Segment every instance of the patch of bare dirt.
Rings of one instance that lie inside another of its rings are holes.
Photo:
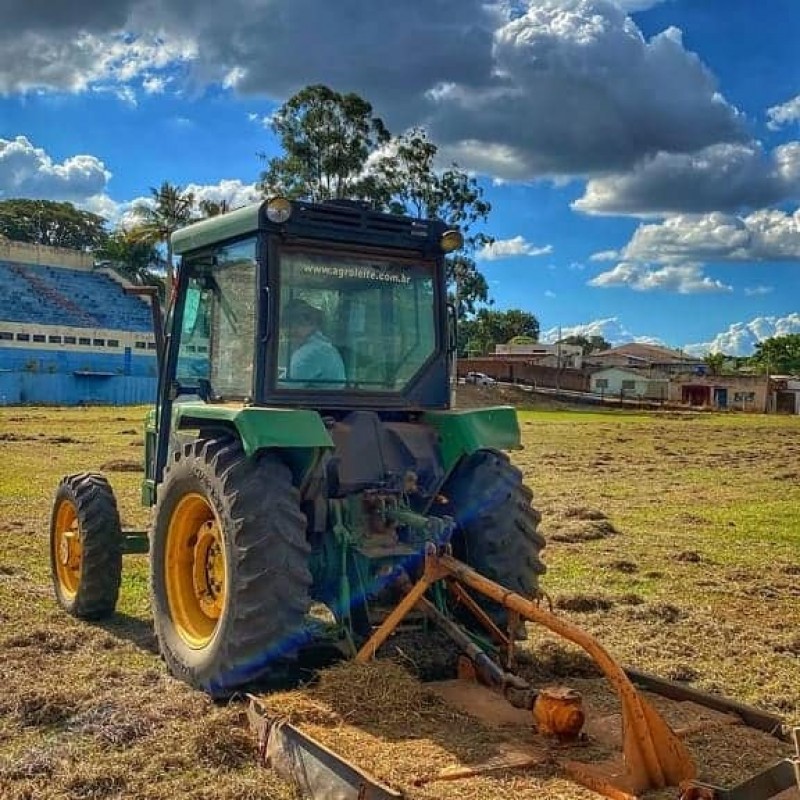
[[[631,609],[629,613],[632,618],[636,619],[673,624],[687,618],[688,614],[686,611],[670,603],[658,602]]]
[[[73,632],[44,628],[38,628],[28,633],[13,635],[4,641],[3,645],[8,648],[31,648],[39,650],[44,653],[58,653],[75,651],[80,645],[80,638]]]
[[[20,693],[14,698],[0,707],[4,707],[5,712],[14,716],[22,727],[49,727],[63,724],[78,711],[79,699],[75,695],[60,691],[30,689]]]
[[[601,540],[617,535],[619,532],[613,524],[607,519],[586,520],[582,519],[569,519],[562,522],[554,522],[549,526],[551,531],[547,537],[553,541],[567,543],[577,543]]]
[[[674,556],[674,560],[679,562],[700,564],[698,563],[709,563],[709,560],[704,556],[698,552],[693,550],[685,550],[679,552]]]
[[[611,569],[626,574],[635,574],[638,570],[638,565],[634,562],[622,559],[614,561],[608,562],[606,566]]]
[[[110,460],[101,465],[101,470],[105,472],[143,472],[143,466],[140,461],[126,460]]]
[[[603,612],[608,611],[614,606],[614,601],[610,598],[598,595],[581,594],[565,595],[557,597],[554,604],[556,608],[568,611],[583,613]]]

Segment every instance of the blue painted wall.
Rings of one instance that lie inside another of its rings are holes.
[[[157,386],[157,362],[154,356],[137,356],[123,350],[118,354],[73,352],[12,348],[0,348],[0,405],[33,404],[66,405],[95,404],[127,405],[150,404],[155,402]]]

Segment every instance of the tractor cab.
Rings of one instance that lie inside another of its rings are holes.
[[[445,254],[461,245],[460,233],[447,230],[442,223],[376,213],[358,204],[309,204],[279,199],[191,225],[173,236],[174,251],[182,256],[169,339],[169,351],[162,383],[179,397],[183,394],[199,395],[206,403],[225,402],[332,410],[353,407],[406,409],[447,408],[449,399],[449,337],[444,262]]]

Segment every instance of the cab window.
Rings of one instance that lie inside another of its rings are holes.
[[[279,329],[276,384],[279,389],[329,391],[399,392],[414,378],[436,351],[436,308],[433,264],[358,256],[287,250],[281,253],[279,263],[278,319]]]
[[[242,398],[251,396],[254,356],[256,320],[256,243],[254,238],[219,249],[214,260],[207,256],[188,260],[189,279],[184,303],[183,318],[180,334],[177,379],[182,386],[198,386],[200,381],[208,382],[212,395],[218,398]]]

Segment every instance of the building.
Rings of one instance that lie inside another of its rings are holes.
[[[590,376],[590,391],[596,394],[619,397],[634,397],[665,401],[669,396],[669,379],[665,377],[658,377],[635,370],[616,367],[609,367],[593,372]]]
[[[670,401],[687,405],[694,406],[765,413],[771,409],[771,381],[766,375],[744,375],[738,374],[713,376],[709,375],[701,375],[677,377],[670,382]]]
[[[775,396],[774,409],[777,413],[800,414],[800,380],[792,376],[772,375],[771,382]]]
[[[110,270],[95,269],[90,255],[82,252],[26,244],[0,239],[0,405],[31,404],[75,405],[92,403],[115,404],[143,404],[153,402],[156,394],[157,362],[151,314],[147,301],[124,293],[124,282]]]
[[[494,356],[506,358],[522,358],[531,363],[535,363],[545,366],[577,369],[581,368],[583,361],[583,351],[580,346],[564,344],[546,344],[537,342],[532,344],[501,344],[495,345]]]
[[[703,360],[690,356],[684,352],[660,346],[640,343],[629,343],[603,351],[594,352],[584,357],[584,365],[595,368],[622,367],[653,371],[663,374],[670,375],[685,373],[705,373],[706,367]]]

